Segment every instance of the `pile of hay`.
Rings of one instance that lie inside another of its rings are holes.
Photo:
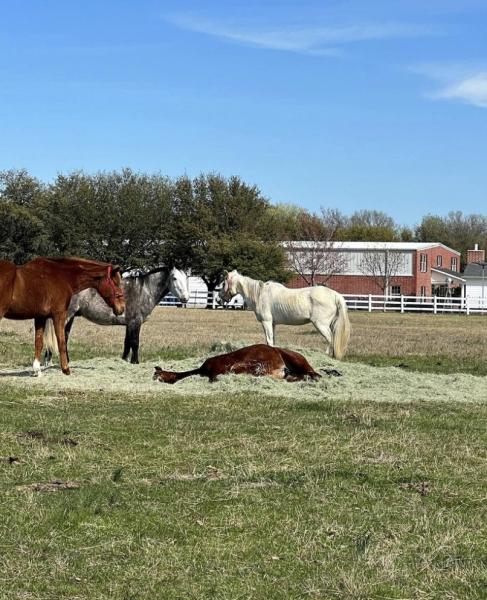
[[[67,390],[153,395],[175,394],[184,396],[209,395],[220,393],[231,395],[251,392],[258,402],[259,396],[278,397],[300,400],[332,399],[338,402],[354,400],[385,402],[436,401],[483,402],[487,396],[487,385],[484,378],[463,374],[440,375],[411,372],[395,367],[374,367],[357,363],[337,362],[320,352],[307,349],[296,349],[307,357],[314,368],[333,367],[342,373],[343,377],[331,377],[324,374],[319,382],[288,383],[284,381],[276,381],[268,377],[258,377],[229,375],[221,377],[217,383],[210,384],[206,378],[192,377],[173,385],[163,384],[152,380],[155,365],[159,364],[164,369],[182,371],[198,367],[207,357],[195,358],[177,361],[154,361],[133,366],[118,358],[99,358],[71,363],[71,377],[64,376],[57,365],[44,370],[41,378],[30,377],[32,371],[24,369],[0,369],[2,383],[52,391]]]

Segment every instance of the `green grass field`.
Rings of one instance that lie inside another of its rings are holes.
[[[102,328],[80,321],[73,330],[72,359],[74,375],[66,379],[54,368],[38,380],[23,375],[32,359],[31,324],[3,321],[0,327],[0,599],[162,599],[201,598],[446,599],[485,598],[487,586],[487,382],[481,375],[487,373],[487,321],[480,318],[352,314],[353,334],[348,361],[339,365],[344,377],[294,385],[266,380],[231,377],[212,385],[196,378],[171,387],[150,381],[152,364],[171,366],[195,364],[219,341],[250,343],[263,339],[259,327],[247,312],[159,309],[143,330],[142,365],[129,367],[119,361],[123,329]],[[302,349],[316,366],[326,363],[319,337],[308,328],[278,328],[279,344]]]

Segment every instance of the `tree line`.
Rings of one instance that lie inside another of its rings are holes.
[[[52,182],[44,183],[24,170],[0,171],[0,259],[8,259],[20,264],[38,255],[75,255],[118,263],[125,269],[148,267],[161,264],[173,264],[202,277],[211,291],[219,284],[224,268],[237,268],[253,278],[286,281],[298,270],[290,265],[281,242],[296,240],[334,243],[338,241],[436,241],[459,250],[465,260],[467,250],[475,244],[487,249],[487,216],[452,212],[446,216],[426,215],[416,227],[403,227],[382,211],[362,210],[348,216],[336,209],[322,209],[320,213],[313,213],[296,205],[272,204],[256,186],[247,184],[238,177],[226,178],[216,173],[202,174],[195,178],[184,176],[172,179],[159,174],[146,174],[124,169],[119,171],[90,174],[78,171],[59,175]]]

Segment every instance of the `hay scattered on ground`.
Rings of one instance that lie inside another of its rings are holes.
[[[158,364],[165,369],[182,371],[198,367],[206,357],[194,358],[178,361],[153,361],[133,366],[118,358],[99,358],[82,361],[76,361],[71,364],[72,375],[68,377],[62,374],[57,365],[45,369],[40,379],[32,377],[30,369],[0,369],[0,382],[48,391],[69,390],[162,396],[167,393],[185,396],[207,396],[217,393],[225,393],[231,396],[243,393],[255,394],[256,402],[260,396],[280,397],[305,401],[335,400],[339,402],[351,400],[386,402],[434,401],[482,402],[487,400],[487,382],[485,378],[462,374],[440,375],[411,372],[395,367],[374,367],[357,363],[342,363],[331,359],[319,351],[296,349],[304,354],[316,369],[330,367],[338,369],[343,377],[324,376],[319,382],[288,383],[284,381],[276,381],[268,377],[259,378],[233,375],[222,376],[217,383],[210,384],[206,378],[191,377],[171,386],[152,380],[154,366]]]

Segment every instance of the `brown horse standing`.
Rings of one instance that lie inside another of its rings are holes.
[[[34,375],[40,375],[40,359],[42,350],[44,327],[48,318],[52,318],[58,343],[62,371],[66,374],[70,373],[67,356],[64,329],[67,311],[72,295],[88,288],[95,288],[117,316],[123,314],[125,307],[125,302],[121,284],[120,268],[107,263],[77,258],[47,258],[39,257],[19,267],[8,261],[0,261],[0,317],[17,320],[34,319],[35,325],[35,346]]]

